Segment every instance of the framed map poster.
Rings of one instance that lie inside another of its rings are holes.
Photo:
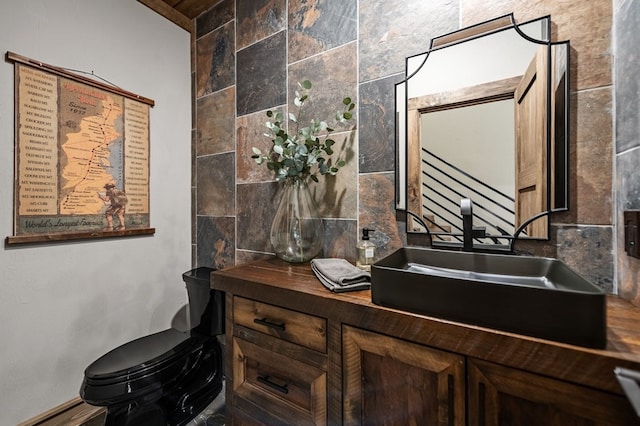
[[[7,237],[6,244],[29,243],[90,238],[117,237],[155,233],[149,222],[149,178],[150,136],[149,127],[150,107],[154,105],[153,101],[85,77],[8,52],[7,59],[15,63],[15,142],[14,235]]]

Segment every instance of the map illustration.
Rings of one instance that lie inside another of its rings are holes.
[[[110,231],[149,227],[149,103],[141,102],[129,96],[27,66],[18,65],[17,106],[16,177],[16,209],[15,234],[65,233],[89,230]]]

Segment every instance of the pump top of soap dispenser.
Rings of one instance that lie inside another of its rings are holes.
[[[362,230],[362,240],[369,240],[369,234],[370,232],[372,233],[376,231],[374,229],[364,228]]]

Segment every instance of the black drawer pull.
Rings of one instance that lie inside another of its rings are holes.
[[[285,323],[274,323],[269,321],[265,318],[261,319],[254,319],[253,322],[264,326],[282,331],[285,331]]]
[[[262,383],[284,394],[288,394],[288,384],[282,385],[277,384],[272,381],[271,381],[269,376],[264,376],[259,375],[257,378],[258,382]]]

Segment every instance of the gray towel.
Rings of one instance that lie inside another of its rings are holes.
[[[323,259],[313,259],[311,262],[311,268],[323,285],[333,292],[341,292],[370,289],[370,273],[359,269],[344,259],[336,258],[325,258]]]

